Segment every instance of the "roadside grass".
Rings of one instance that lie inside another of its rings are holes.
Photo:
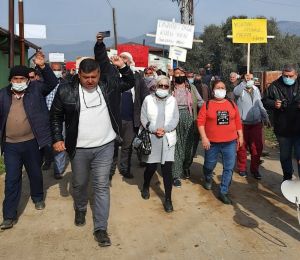
[[[5,171],[4,161],[3,156],[0,156],[0,175],[4,173]]]
[[[277,146],[278,144],[276,137],[273,131],[273,127],[271,128],[264,127],[265,140],[272,146]]]

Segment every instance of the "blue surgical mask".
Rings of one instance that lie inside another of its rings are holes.
[[[295,79],[286,77],[283,76],[283,80],[284,84],[290,86],[294,84],[295,83]]]
[[[188,82],[191,84],[194,84],[194,78],[188,78]]]
[[[168,90],[161,89],[157,89],[155,93],[158,97],[163,99],[164,98],[168,96],[169,94],[169,90],[167,89]]]
[[[254,80],[248,80],[246,83],[246,88],[252,88],[254,84]]]

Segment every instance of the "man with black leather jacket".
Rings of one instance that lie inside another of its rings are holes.
[[[282,76],[271,84],[267,90],[262,101],[266,109],[273,110],[274,132],[278,141],[280,149],[280,160],[283,173],[283,180],[288,180],[292,179],[293,171],[292,159],[293,149],[294,148],[298,165],[298,173],[300,177],[300,167],[299,163],[300,157],[300,79],[293,65],[285,65],[282,72]]]
[[[93,59],[85,59],[80,63],[78,76],[73,82],[64,84],[59,87],[51,108],[50,119],[54,142],[53,146],[55,151],[60,152],[66,149],[71,160],[73,193],[75,213],[75,225],[82,226],[85,224],[85,218],[88,200],[88,182],[90,173],[94,190],[93,218],[94,222],[94,235],[100,246],[110,246],[111,243],[107,233],[107,223],[109,214],[110,202],[110,191],[109,178],[110,170],[113,158],[114,144],[115,139],[120,138],[120,93],[134,87],[134,80],[133,73],[120,57],[116,56],[112,57],[111,62],[116,67],[111,66],[104,47],[101,54],[103,58],[103,64],[100,71],[99,63]],[[62,134],[62,127],[65,119],[66,132],[65,143]],[[122,77],[114,71],[121,73]]]

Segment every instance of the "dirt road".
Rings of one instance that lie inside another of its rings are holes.
[[[256,259],[299,259],[300,251],[300,226],[297,220],[295,207],[283,198],[280,191],[281,173],[277,150],[271,150],[271,154],[262,165],[263,180],[257,181],[251,177],[243,178],[235,173],[230,191],[234,203],[231,207],[224,205],[216,199],[218,189],[217,185],[220,181],[221,166],[219,163],[215,171],[213,191],[208,192],[201,185],[203,180],[202,173],[203,156],[198,155],[191,169],[192,179],[183,181],[182,189],[173,188],[173,202],[175,211],[170,214],[164,213],[161,201],[163,197],[163,185],[161,177],[157,174],[152,181],[150,200],[146,201],[141,198],[139,190],[142,180],[143,169],[137,166],[137,162],[133,161],[135,179],[129,181],[122,179],[120,175],[116,174],[112,182],[111,195],[111,207],[109,225],[109,231],[112,241],[112,246],[108,248],[100,248],[94,240],[92,233],[92,220],[90,207],[87,216],[87,224],[83,227],[77,227],[73,224],[74,216],[70,186],[71,171],[69,167],[63,180],[58,181],[53,179],[51,171],[44,172],[44,184],[46,192],[46,209],[42,211],[36,211],[29,197],[28,179],[24,175],[23,182],[23,193],[20,208],[19,222],[10,230],[0,233],[0,259]],[[3,201],[4,183],[3,174],[0,178],[0,200]]]

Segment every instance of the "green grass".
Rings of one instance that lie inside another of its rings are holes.
[[[4,173],[5,171],[4,161],[2,156],[0,156],[0,175]]]
[[[277,144],[277,140],[275,135],[273,131],[273,128],[270,128],[264,127],[265,139],[266,140],[271,143],[276,144]]]

